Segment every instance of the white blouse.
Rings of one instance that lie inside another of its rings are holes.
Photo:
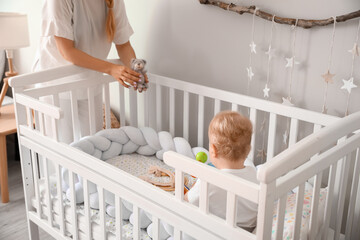
[[[111,43],[107,41],[106,28],[106,19],[108,9],[104,0],[44,0],[42,15],[40,43],[33,68],[33,71],[36,71],[63,65],[70,64],[61,55],[56,46],[54,36],[62,37],[74,41],[76,48],[94,57],[101,59],[106,59],[111,47]],[[117,44],[125,44],[133,33],[133,30],[128,21],[123,0],[114,0],[114,5],[113,9],[116,27],[113,43]]]

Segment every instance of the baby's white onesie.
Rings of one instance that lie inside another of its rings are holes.
[[[257,204],[243,198],[237,197],[237,213],[236,220],[237,226],[242,227],[246,229],[252,228],[256,226],[257,210]],[[226,200],[227,196],[226,191],[219,188],[215,186],[210,184],[208,189],[209,195],[209,211],[213,214],[224,219],[225,219],[226,215]],[[255,183],[258,183],[256,176],[256,169],[253,165],[251,166],[247,165],[242,169],[220,169],[223,171]],[[199,179],[195,184],[189,191],[187,195],[189,202],[197,206],[199,205],[200,184],[201,180]]]

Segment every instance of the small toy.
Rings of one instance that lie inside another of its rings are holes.
[[[169,177],[169,181],[165,183],[151,179],[149,176],[145,175],[139,176],[139,178],[152,184],[166,191],[170,191],[170,192],[175,190],[175,177],[174,173],[169,170],[162,168],[158,166],[150,166],[149,170],[148,168],[148,174],[152,174],[156,177]],[[189,179],[185,177],[184,177],[184,195],[190,188],[188,187]]]
[[[198,152],[196,155],[196,160],[200,162],[204,163],[207,161],[207,157],[208,158],[206,153],[204,152]]]
[[[141,74],[140,77],[140,79],[137,84],[137,90],[141,93],[142,91],[146,91],[147,87],[148,89],[148,85],[145,81],[145,77],[144,75],[146,72],[145,67],[146,61],[142,59],[138,59],[134,58],[131,61],[131,69],[132,69],[137,72]]]

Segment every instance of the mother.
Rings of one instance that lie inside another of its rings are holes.
[[[125,87],[133,86],[136,89],[140,74],[130,69],[130,62],[132,58],[136,58],[135,52],[130,43],[129,38],[133,34],[133,30],[128,21],[123,0],[45,0],[42,11],[41,34],[39,48],[33,70],[37,71],[72,63],[79,66],[97,71],[98,73],[88,74],[85,76],[79,76],[75,79],[82,78],[100,77],[99,73],[106,73],[114,77],[121,84]],[[60,129],[68,129],[68,131],[59,133],[59,140],[68,143],[73,141],[71,128],[71,108],[69,94],[60,94],[60,106],[64,113],[64,118],[59,123]],[[81,128],[81,136],[89,135],[89,127],[86,92],[82,91],[76,91],[79,110],[79,117]],[[96,130],[100,130],[102,126],[102,106],[101,89],[95,89],[95,96]],[[124,65],[119,65],[105,61],[111,48],[112,43],[115,44],[119,56]],[[44,96],[43,100],[51,103],[53,98]],[[52,135],[49,126],[45,130],[49,129],[46,134]],[[68,80],[73,81],[74,77]]]

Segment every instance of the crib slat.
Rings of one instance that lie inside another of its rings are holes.
[[[115,206],[116,214],[115,218],[116,226],[116,239],[118,240],[122,240],[122,226],[123,228],[122,219],[122,210],[123,212],[121,201],[123,200],[117,196],[115,196]]]
[[[35,111],[34,117],[35,116],[37,115],[38,123],[38,127],[40,132],[44,137],[45,135],[44,119],[44,115],[41,112]],[[40,178],[44,176],[44,171],[46,167],[45,165],[46,159],[45,160],[42,156],[38,155],[38,159],[40,166],[41,164],[40,171]]]
[[[57,124],[58,120],[54,118],[50,119],[52,120],[52,130],[53,134],[52,138],[57,141],[58,141],[58,126]]]
[[[59,107],[60,105],[60,103],[59,94],[53,94],[52,96],[53,104],[54,106]]]
[[[328,189],[325,208],[324,213],[324,226],[323,228],[324,230],[322,234],[322,239],[328,239],[327,234],[328,236],[328,233],[327,228],[328,230],[330,224],[330,220],[332,208],[334,188],[335,179],[337,170],[337,162],[336,162],[330,166],[330,170],[328,182]]]
[[[273,213],[273,209],[275,197],[275,182],[271,182],[273,183],[267,184],[260,183],[260,189],[258,209],[257,224],[257,239],[271,240],[272,223]]]
[[[35,127],[34,127],[35,129],[40,131],[39,115],[39,112],[35,110],[33,110],[34,119],[33,120],[35,123]]]
[[[319,131],[322,127],[322,126],[318,124],[314,124],[313,129],[313,133],[315,133]],[[308,182],[312,184],[314,184],[314,177],[313,177],[309,179],[308,178]],[[315,155],[310,158],[310,160],[311,160],[318,156],[319,154],[320,153],[316,153]]]
[[[199,94],[198,101],[198,137],[197,135],[198,141],[198,145],[199,147],[203,147],[204,129],[204,96],[200,95]]]
[[[27,124],[30,129],[34,129],[33,119],[32,114],[32,112],[30,108],[26,107],[27,123]]]
[[[218,113],[220,112],[221,105],[221,101],[219,99],[215,99],[214,106],[214,116]]]
[[[137,109],[138,107],[138,126],[139,128],[148,126],[148,111],[147,94],[148,96],[147,91],[143,91],[142,93],[137,93],[137,98],[138,104]]]
[[[350,196],[351,196],[349,204],[348,213],[346,224],[346,227],[345,236],[350,237],[351,235],[352,226],[355,209],[355,207],[357,192],[359,180],[360,165],[359,152],[359,147],[356,151],[355,163],[354,168],[354,172],[352,182],[351,191]]]
[[[41,113],[36,111],[35,114],[35,116],[37,112],[38,116],[39,128],[41,134],[45,136],[45,132],[44,121],[44,115]]]
[[[234,103],[232,103],[231,108],[232,111],[238,112],[238,105]]]
[[[278,219],[277,221],[276,238],[278,240],[282,240],[283,238],[284,221],[285,211],[287,195],[283,195],[279,200],[278,205],[278,210],[277,215]]]
[[[159,220],[156,216],[152,216],[152,224],[153,222],[152,231],[152,240],[159,240]]]
[[[105,207],[104,192],[104,188],[98,186],[99,206],[100,223],[101,233],[101,239],[107,239],[106,225],[105,220]]]
[[[119,98],[120,114],[119,112],[120,116],[119,117],[121,126],[126,126],[126,122],[125,119],[126,121],[125,114],[125,94],[124,87],[123,87],[119,85]]]
[[[300,230],[303,212],[303,205],[304,197],[305,183],[299,185],[296,199],[296,210],[295,221],[294,226],[293,239],[296,240],[300,239]]]
[[[226,223],[229,225],[234,227],[235,226],[236,216],[236,195],[233,193],[228,191],[227,194],[226,214]]]
[[[156,114],[157,130],[160,131],[162,130],[162,92],[161,85],[157,84],[156,87]]]
[[[89,201],[90,203],[89,194],[89,190],[88,186],[89,183],[87,179],[83,178],[84,196],[84,205],[85,223],[86,227],[85,228],[85,234],[87,238],[88,239],[92,239],[91,225],[90,210],[90,206]]]
[[[349,171],[350,166],[351,154],[349,154],[342,160],[343,162],[341,168],[341,181],[339,195],[339,199],[338,203],[336,223],[335,234],[335,239],[339,239],[342,222],[343,212],[345,200],[345,195],[347,183],[347,179]]]
[[[41,219],[41,214],[42,210],[41,207],[41,203],[39,187],[39,168],[38,161],[36,153],[32,150],[31,153],[32,162],[33,170],[34,181],[35,189],[35,195],[37,203],[36,204],[37,210],[37,214],[40,219]]]
[[[138,128],[145,127],[145,118],[144,114],[145,110],[145,98],[144,93],[138,93],[137,96],[138,107],[137,105],[138,112],[138,116],[137,123]]]
[[[144,125],[145,127],[149,127],[150,126],[149,123],[150,119],[149,121],[149,111],[150,113],[149,106],[150,108],[149,104],[150,98],[149,93],[150,95],[149,91],[144,91],[146,92],[142,92],[143,99],[144,113]]]
[[[183,172],[181,170],[175,169],[175,197],[180,200],[183,201],[184,197],[184,179]]]
[[[48,222],[51,227],[53,226],[52,209],[51,195],[50,188],[49,176],[48,165],[48,159],[44,157],[42,158],[43,160],[44,171],[45,183],[46,194],[45,196],[47,204],[47,210]]]
[[[104,99],[105,117],[105,123],[106,129],[112,128],[111,127],[111,122],[110,105],[110,97],[109,84],[107,83],[105,84],[103,84],[103,93]]]
[[[58,128],[57,124],[58,120],[54,118],[51,118],[52,130],[52,134],[53,140],[54,138],[57,142],[58,140]],[[60,107],[60,103],[59,94],[53,94],[52,96],[53,104],[54,106],[59,107]],[[49,135],[49,133],[45,133],[48,135]]]
[[[75,187],[74,174],[69,168],[69,175],[70,193],[71,195],[70,200],[71,210],[72,228],[72,236],[74,240],[77,240],[78,238],[78,231],[77,219],[76,204]]]
[[[78,102],[77,95],[74,90],[71,90],[70,93],[70,97],[71,109],[72,119],[73,135],[74,141],[78,141],[80,138],[80,127],[78,111]]]
[[[358,223],[360,222],[360,201],[356,201],[355,204],[354,214],[353,221],[352,232],[350,236],[351,239],[356,239],[356,237],[360,235],[360,231],[358,227]],[[356,199],[360,199],[360,184],[358,184],[357,195],[356,194]]]
[[[311,207],[310,226],[309,240],[315,239],[318,229],[317,230],[318,216],[318,209],[320,193],[321,182],[322,180],[323,172],[319,172],[315,177],[315,184],[313,190]]]
[[[183,137],[187,140],[189,140],[189,92],[185,91],[184,90],[183,109]]]
[[[87,91],[88,98],[89,120],[89,129],[90,135],[94,135],[96,132],[95,115],[95,104],[94,93],[94,89],[92,88],[88,88]]]
[[[206,214],[209,212],[208,191],[208,187],[209,185],[207,181],[201,180],[200,191],[200,197],[199,206],[200,210]]]
[[[61,169],[59,165],[60,164],[55,163],[56,175],[57,181],[57,198],[59,202],[59,206],[60,222],[59,224],[60,232],[63,235],[61,236],[65,236],[65,225],[64,212],[64,208],[62,194],[62,184]]]
[[[134,219],[133,230],[133,239],[136,240],[140,240],[140,236],[139,219],[139,207],[138,207],[134,205],[133,206],[133,215]]]
[[[313,133],[318,132],[322,127],[322,126],[318,124],[314,124]]]
[[[182,239],[181,235],[181,231],[176,227],[174,227],[174,240],[181,240]]]
[[[250,120],[253,126],[253,132],[251,142],[251,149],[249,155],[249,159],[254,159],[255,147],[255,143],[256,143],[255,139],[257,127],[256,128],[257,111],[255,108],[251,108],[250,111]]]
[[[170,132],[172,136],[175,136],[175,92],[174,88],[170,88],[169,91],[169,99],[170,97],[169,106],[169,124]]]
[[[296,143],[297,141],[298,133],[298,129],[299,123],[298,119],[292,118],[291,120],[290,127],[289,142],[289,146],[290,146]]]
[[[343,173],[345,162],[345,156],[343,156],[343,158],[337,162],[337,166],[335,175],[335,179],[334,183],[333,192],[334,199],[333,200],[333,206],[331,212],[331,216],[336,216],[337,214],[338,207],[337,207],[339,203],[339,197],[341,193],[340,191],[341,189],[341,177]],[[337,144],[340,144],[344,142],[347,138],[346,136],[339,139],[338,138]],[[330,224],[330,225],[335,230],[334,228],[336,224],[336,219],[332,218]]]
[[[267,160],[269,160],[274,156],[275,144],[276,131],[277,119],[277,115],[273,113],[270,113],[269,122],[269,129],[268,138],[267,155]]]

